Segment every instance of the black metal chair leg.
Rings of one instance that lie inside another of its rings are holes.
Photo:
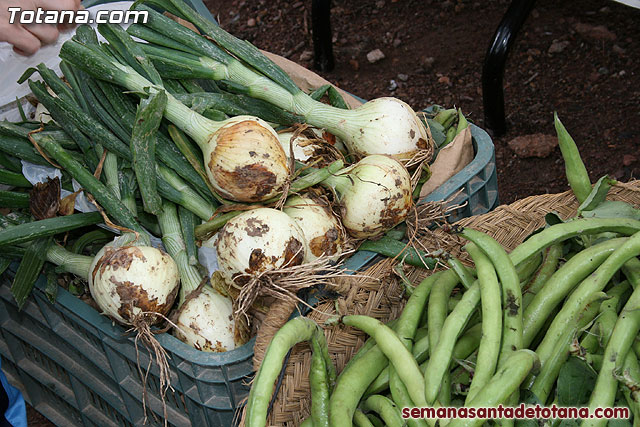
[[[494,35],[484,60],[482,76],[483,101],[485,121],[485,128],[491,131],[494,136],[499,136],[504,134],[506,130],[504,106],[503,79],[505,65],[509,51],[515,40],[517,34],[533,7],[535,0],[513,0],[498,27]]]
[[[332,35],[330,21],[330,16],[331,0],[312,0],[312,25],[314,52],[314,69],[321,71],[331,71],[334,67],[334,60],[332,44]]]

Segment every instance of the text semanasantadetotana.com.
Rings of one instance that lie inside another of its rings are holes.
[[[630,415],[629,408],[623,407],[596,408],[592,410],[586,407],[561,407],[554,405],[547,407],[539,405],[527,405],[523,403],[516,407],[511,407],[500,405],[496,407],[442,407],[438,408],[428,407],[419,408],[415,407],[411,408],[407,407],[401,409],[403,419],[411,418],[416,419],[453,419],[457,418],[500,419],[586,419],[590,418],[601,419],[628,419]]]
[[[148,19],[148,11],[125,10],[100,10],[93,13],[86,10],[71,11],[71,10],[60,11],[54,10],[47,10],[40,8],[36,10],[28,10],[17,7],[8,7],[10,13],[9,20],[10,24],[83,24],[100,24],[109,23],[113,24],[134,23],[146,23]]]

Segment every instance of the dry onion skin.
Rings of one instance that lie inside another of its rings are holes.
[[[331,162],[342,158],[342,153],[347,151],[341,140],[325,131],[315,128],[310,127],[301,132],[291,131],[286,131],[278,133],[279,140],[287,156],[290,157],[291,148],[293,148],[293,155],[295,160],[306,164],[314,163],[317,166],[321,167]]]
[[[282,188],[289,176],[289,165],[286,154],[279,141],[277,133],[265,122],[261,119],[248,116],[237,116],[229,120],[211,136],[211,142],[202,146],[207,174],[211,183],[220,194],[232,200],[243,202],[259,202],[275,196]]]
[[[150,246],[129,246],[117,247],[110,245],[106,245],[96,254],[90,268],[89,278],[89,288],[93,298],[104,313],[123,324],[134,325],[143,320],[150,325],[157,323],[161,320],[161,316],[155,316],[151,313],[158,313],[165,316],[172,307],[178,292],[180,280],[179,272],[176,263],[167,253]]]

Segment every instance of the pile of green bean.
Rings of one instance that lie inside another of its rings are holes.
[[[321,327],[308,318],[292,319],[274,336],[254,382],[246,409],[246,426],[265,426],[274,383],[287,351],[300,341],[311,340],[313,351],[311,370],[311,413],[304,426],[425,426],[429,425],[476,426],[488,421],[481,419],[409,419],[407,408],[465,406],[472,407],[517,406],[521,403],[596,408],[627,406],[631,419],[615,421],[627,426],[640,415],[638,392],[640,385],[640,342],[636,342],[640,324],[640,210],[604,199],[614,181],[602,179],[592,186],[574,142],[557,118],[555,122],[571,188],[580,203],[577,216],[564,222],[551,215],[545,228],[535,233],[509,253],[489,235],[469,228],[454,228],[467,242],[465,249],[475,265],[469,268],[453,259],[452,268],[432,274],[414,287],[399,318],[386,325],[369,316],[347,315],[334,320],[367,333],[370,337],[336,378]],[[569,372],[577,366],[587,370],[592,381],[581,379],[576,387]],[[607,419],[582,419],[584,426],[606,425]],[[584,399],[567,400],[567,386]],[[493,421],[503,425],[515,424],[513,418]],[[560,426],[561,420],[549,420]]]

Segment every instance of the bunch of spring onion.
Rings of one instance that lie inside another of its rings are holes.
[[[307,119],[296,109],[277,108],[265,101],[219,89],[234,83],[197,80],[197,72],[183,76],[178,80],[161,77],[144,49],[120,28],[102,24],[99,29],[109,44],[99,44],[95,33],[86,26],[79,27],[73,39],[64,44],[61,53],[65,82],[43,66],[36,68],[45,82],[29,82],[34,94],[56,122],[39,131],[37,123],[0,124],[0,133],[11,138],[6,145],[0,137],[0,151],[22,153],[20,157],[35,163],[59,165],[66,179],[73,178],[102,210],[107,224],[135,236],[137,245],[148,246],[150,233],[162,238],[168,253],[175,261],[182,280],[176,336],[203,350],[231,350],[238,342],[238,329],[230,320],[231,301],[203,282],[197,266],[196,238],[204,239],[213,230],[225,226],[216,242],[222,276],[243,295],[253,292],[247,283],[273,282],[275,275],[288,275],[291,267],[304,269],[307,262],[326,268],[325,261],[336,261],[344,250],[347,232],[355,238],[378,237],[405,219],[411,204],[411,187],[407,169],[392,156],[367,154],[359,163],[346,167],[330,136],[325,144],[329,165],[318,170],[318,157],[311,156],[304,167],[287,158],[292,146],[304,149],[310,145],[299,136],[312,135],[312,144],[327,133],[312,129],[280,138],[267,122],[290,126]],[[318,197],[313,193],[292,197],[319,183],[328,189],[335,206],[331,206],[326,196]],[[290,196],[283,211],[272,209],[285,189]],[[232,207],[233,202],[262,202],[262,208],[246,210],[255,206]],[[193,326],[194,317],[217,327]],[[215,307],[208,317],[200,315],[202,306]],[[299,177],[290,181],[294,166]],[[16,203],[24,205],[24,198],[16,196]],[[218,202],[226,208],[215,212]],[[173,205],[178,205],[177,222]],[[321,95],[319,90],[308,99]]]
[[[133,9],[144,11],[150,15],[145,26],[135,24],[129,27],[129,33],[148,42],[141,46],[164,78],[183,78],[187,76],[232,82],[248,95],[267,101],[287,111],[300,115],[305,122],[328,131],[343,140],[350,152],[359,156],[374,154],[387,154],[403,160],[411,159],[419,150],[427,148],[429,138],[424,125],[409,105],[395,98],[386,97],[370,101],[352,110],[336,108],[317,101],[297,87],[290,77],[249,43],[237,39],[201,16],[181,0],[151,0],[134,4]],[[151,4],[163,11],[167,11],[194,24],[209,38],[204,37],[151,9],[143,3]]]
[[[290,172],[286,156],[272,127],[260,118],[249,116],[235,116],[223,121],[215,121],[202,116],[180,102],[168,92],[164,108],[164,116],[191,137],[198,145],[202,151],[206,173],[211,185],[224,197],[241,202],[253,202],[265,200],[276,195],[288,179]],[[117,50],[117,55],[100,48],[93,38],[80,36],[80,32],[91,32],[84,27],[79,29],[75,37],[63,45],[60,55],[65,61],[99,79],[109,81],[145,96],[165,91],[161,79],[154,66],[139,58],[145,58],[144,52],[119,26],[98,26],[101,33]]]
[[[156,92],[143,99],[138,107],[115,87],[95,80],[64,62],[63,67],[69,86],[43,66],[37,67],[46,84],[30,82],[33,91],[55,120],[64,127],[64,132],[54,124],[47,126],[53,129],[30,134],[38,125],[29,123],[13,124],[5,122],[0,125],[0,149],[39,164],[54,164],[62,168],[63,175],[75,179],[103,211],[108,225],[126,232],[118,241],[101,249],[96,256],[81,262],[68,254],[49,261],[65,265],[86,264],[90,274],[81,269],[70,270],[88,280],[91,294],[101,311],[123,324],[152,326],[169,313],[178,292],[177,283],[182,278],[177,335],[197,348],[210,351],[225,351],[235,348],[235,326],[230,320],[231,302],[208,287],[200,287],[202,277],[196,268],[195,216],[206,219],[213,214],[213,194],[187,159],[159,129],[166,96],[163,92]],[[54,218],[66,226],[53,226],[48,231],[50,235],[84,225],[73,216]],[[25,284],[15,287],[23,303],[36,276],[24,277],[21,273],[16,280]],[[164,239],[169,255],[149,245],[150,231]],[[174,215],[167,213],[172,202],[180,204],[179,227]],[[104,218],[101,214],[78,214],[81,218],[90,217],[95,224]],[[31,228],[23,232],[30,239],[38,237]],[[195,333],[193,318],[200,318],[202,325]],[[91,172],[94,167],[98,167],[97,178]],[[176,228],[184,230],[176,236]],[[138,223],[144,220],[145,229]],[[197,313],[208,312],[204,317]]]

